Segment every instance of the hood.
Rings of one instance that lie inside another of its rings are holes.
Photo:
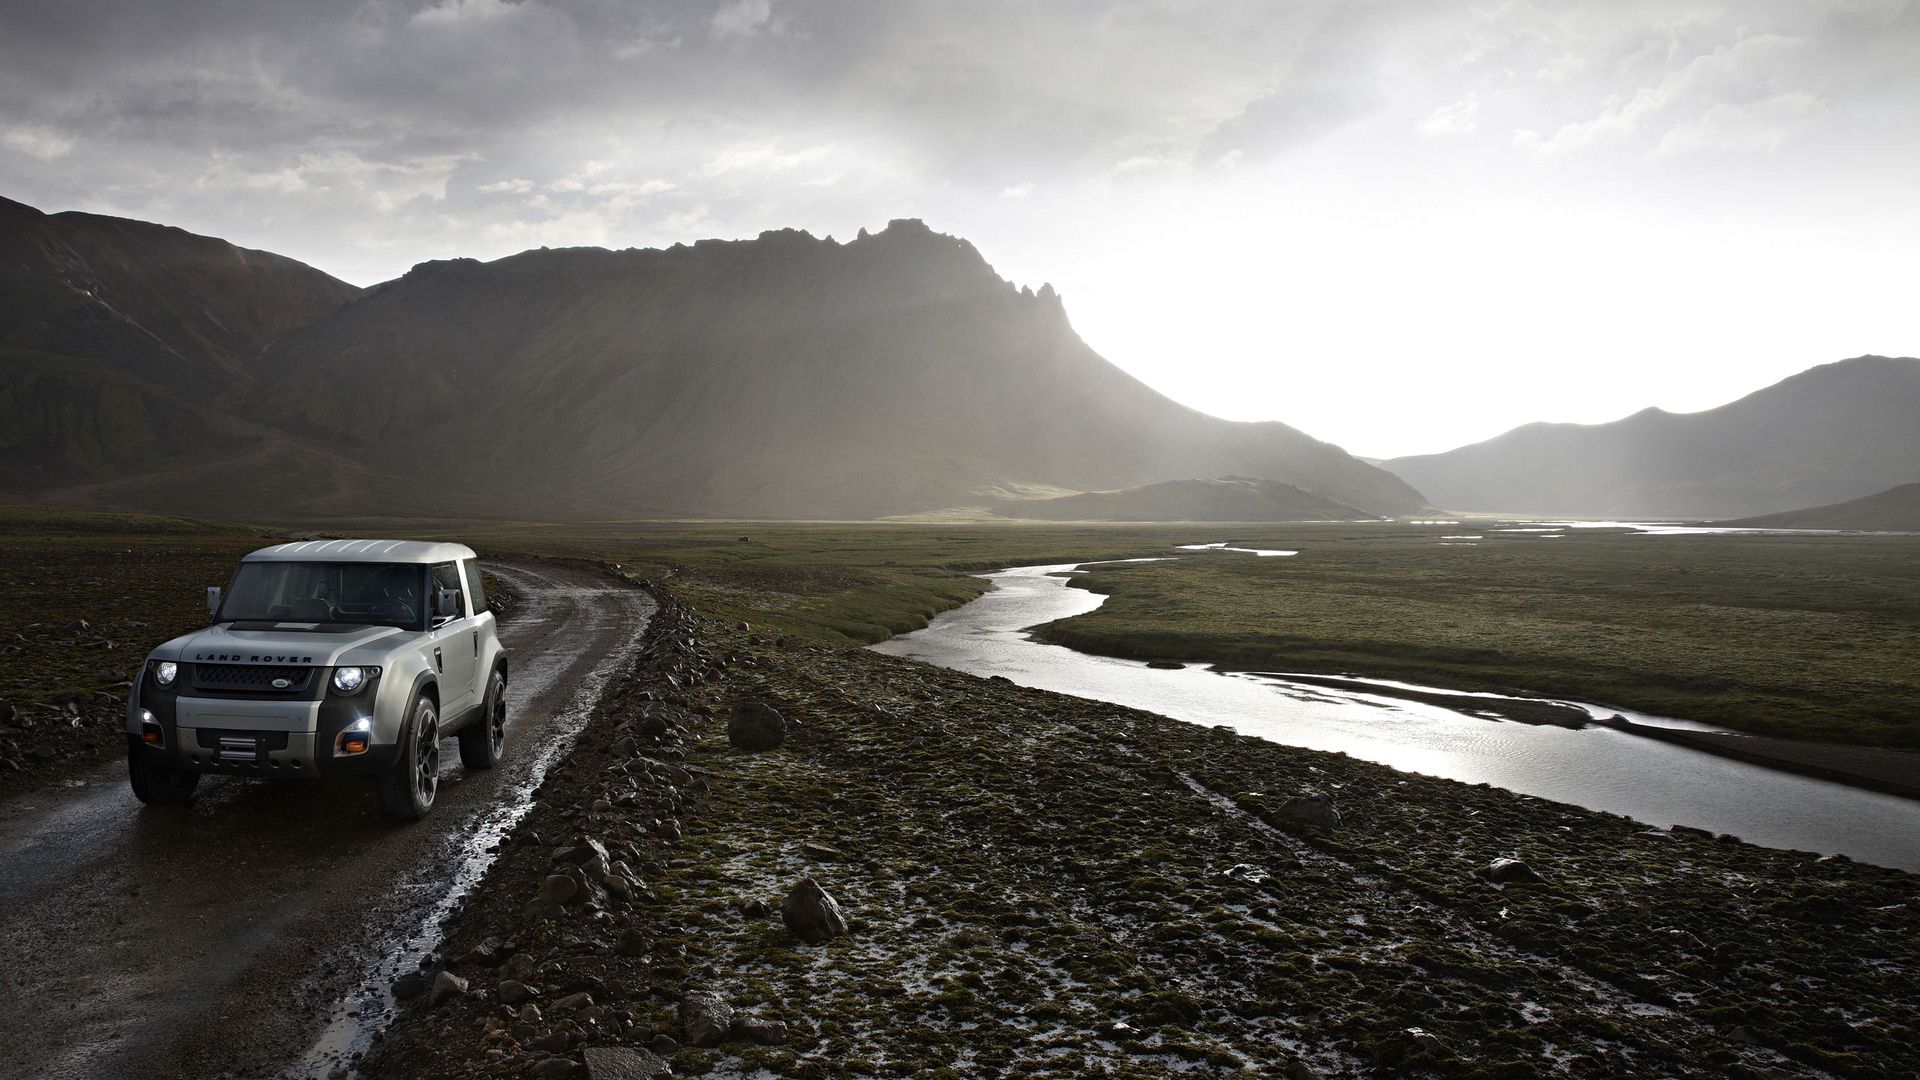
[[[391,626],[324,626],[313,630],[303,629],[306,624],[284,623],[235,623],[215,626],[178,638],[155,650],[153,658],[179,661],[246,664],[338,666],[348,652],[407,631]]]

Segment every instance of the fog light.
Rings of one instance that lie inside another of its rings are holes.
[[[141,739],[144,744],[158,747],[164,745],[164,738],[163,731],[156,718],[148,709],[141,709],[140,713]]]
[[[335,756],[339,757],[360,755],[368,751],[371,743],[371,721],[367,718],[361,718],[352,723],[336,737]]]

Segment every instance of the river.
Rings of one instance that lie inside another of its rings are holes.
[[[1776,771],[1597,726],[1577,730],[1490,719],[1471,713],[1476,695],[1461,694],[1458,710],[1371,693],[1360,679],[1350,689],[1291,682],[1284,675],[1217,672],[1197,664],[1178,670],[1150,668],[1143,663],[1091,655],[1033,640],[1026,629],[1097,609],[1106,597],[1067,585],[1078,564],[1015,567],[989,576],[993,590],[934,619],[928,627],[873,646],[876,651],[920,660],[982,676],[1001,675],[1018,684],[1139,709],[1198,724],[1221,725],[1277,743],[1345,753],[1399,769],[1497,787],[1626,816],[1658,826],[1681,824],[1734,835],[1763,846],[1843,854],[1860,861],[1920,872],[1920,802]],[[1585,705],[1596,716],[1617,712],[1636,722],[1700,728],[1704,725]]]

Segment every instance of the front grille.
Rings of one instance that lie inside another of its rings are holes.
[[[308,666],[238,665],[200,663],[193,665],[191,684],[195,689],[227,693],[242,692],[274,695],[297,696],[308,690],[316,668]],[[275,685],[278,680],[287,685]]]

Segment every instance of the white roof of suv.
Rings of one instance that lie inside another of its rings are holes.
[[[475,553],[465,545],[443,542],[368,539],[350,540],[336,540],[295,542],[267,547],[248,554],[243,561],[299,561],[413,563],[428,564],[475,558]]]

